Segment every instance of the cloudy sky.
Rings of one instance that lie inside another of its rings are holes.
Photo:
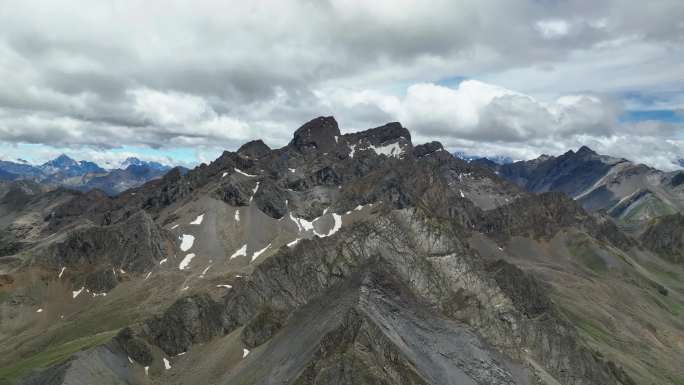
[[[633,1],[629,0],[437,0],[433,1],[381,0],[173,1],[139,0],[60,1],[0,0],[0,157],[41,162],[63,151],[77,158],[113,164],[129,155],[187,165],[213,160],[224,149],[234,149],[247,140],[260,137],[273,147],[287,144],[295,128],[318,115],[335,115],[343,131],[364,129],[399,120],[412,131],[414,142],[438,140],[454,151],[483,155],[503,155],[518,159],[535,157],[542,153],[558,154],[585,144],[603,153],[626,157],[664,169],[674,169],[676,160],[684,157],[684,0]]]

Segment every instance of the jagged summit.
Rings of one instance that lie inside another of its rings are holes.
[[[422,157],[434,153],[438,151],[444,151],[444,147],[440,142],[436,141],[432,141],[421,145],[415,146],[414,151],[414,155],[417,157]]]
[[[293,148],[302,153],[348,153],[352,158],[357,151],[380,148],[384,146],[390,146],[388,155],[398,156],[400,153],[404,153],[412,148],[410,131],[397,122],[392,122],[363,131],[341,134],[338,124],[333,116],[315,118],[306,123],[295,131],[293,138],[288,147]],[[263,152],[266,147],[260,146]]]
[[[411,136],[409,130],[402,126],[402,124],[398,122],[391,122],[384,125],[366,130],[345,135],[347,137],[352,141],[364,138],[374,144],[381,144],[390,141],[397,140],[402,138],[409,143],[411,142]]]
[[[45,162],[42,166],[51,167],[62,168],[66,167],[77,166],[78,162],[65,154],[61,154],[56,158],[52,160]]]
[[[587,146],[585,145],[584,145],[580,147],[577,152],[578,155],[597,155],[597,153]]]
[[[260,139],[248,142],[244,144],[238,149],[237,153],[242,156],[250,158],[258,158],[270,152],[271,148],[267,145]]]
[[[289,145],[301,152],[308,152],[312,150],[317,150],[325,152],[330,151],[335,147],[341,134],[337,122],[333,116],[321,117],[313,119],[305,124],[295,131],[294,136]]]

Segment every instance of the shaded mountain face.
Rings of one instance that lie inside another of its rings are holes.
[[[107,170],[92,162],[84,161],[77,161],[65,155],[60,156],[39,166],[34,166],[24,162],[18,162],[0,161],[0,180],[30,180],[57,187],[65,187],[82,191],[87,191],[93,189],[99,189],[110,195],[115,195],[130,188],[139,186],[148,181],[158,178],[171,169],[171,167],[154,162],[149,162],[134,158],[129,158],[123,162],[120,169]]]
[[[684,347],[677,342],[684,330],[676,310],[684,305],[684,271],[655,255],[623,233],[607,215],[586,212],[578,202],[557,191],[531,195],[488,169],[451,156],[438,142],[414,145],[408,130],[397,122],[355,133],[342,134],[334,117],[319,117],[297,129],[288,145],[273,150],[257,139],[183,174],[179,169],[113,197],[98,191],[38,190],[3,182],[0,195],[23,202],[20,206],[1,203],[4,254],[0,259],[0,383],[223,384],[611,384],[676,383],[684,378],[680,360]]]
[[[674,263],[684,263],[684,216],[681,212],[676,214],[662,217],[652,220],[641,235],[640,240],[644,246],[668,260]]]
[[[684,187],[680,183],[683,177],[681,172],[666,173],[640,164],[635,164],[629,161],[598,154],[585,146],[576,152],[570,151],[558,157],[544,156],[533,160],[501,165],[484,160],[473,161],[477,164],[495,171],[502,177],[534,193],[550,191],[562,192],[579,201],[585,209],[592,211],[606,211],[627,228],[641,225],[653,218],[678,212],[684,210]]]

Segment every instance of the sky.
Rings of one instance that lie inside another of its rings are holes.
[[[280,0],[276,1],[82,0],[0,0],[0,159],[22,158],[38,164],[61,153],[111,166],[129,156],[188,166],[215,159],[224,150],[235,150],[244,142],[261,137],[271,148],[286,145],[295,129],[314,117],[334,115],[344,133],[399,121],[411,131],[414,143],[438,140],[450,150],[475,155],[531,159],[544,153],[555,155],[586,145],[601,153],[623,157],[668,171],[677,168],[676,161],[684,157],[684,1],[578,0],[423,0]]]

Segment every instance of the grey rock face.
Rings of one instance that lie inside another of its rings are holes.
[[[67,370],[69,369],[75,357],[74,357],[61,363],[41,371],[35,371],[20,381],[17,385],[63,385]]]
[[[246,324],[243,340],[247,346],[255,346],[288,332],[281,320],[288,319],[330,293],[341,293],[340,285],[361,281],[358,300],[345,314],[342,323],[328,332],[320,341],[319,351],[307,363],[296,383],[334,384],[343,383],[414,383],[447,384],[454,378],[461,378],[461,383],[484,384],[519,384],[528,382],[514,378],[511,369],[490,355],[497,349],[521,364],[528,353],[562,383],[583,384],[619,384],[615,374],[606,363],[579,344],[576,330],[556,313],[543,288],[530,276],[503,262],[484,267],[453,234],[464,230],[439,220],[421,220],[415,210],[404,210],[343,231],[332,237],[315,241],[303,241],[294,249],[283,249],[259,265],[248,279],[236,282],[221,304],[195,296],[179,300],[162,317],[147,322],[142,335],[170,354],[181,353],[191,345],[231,331]],[[447,353],[423,341],[434,337],[434,345],[446,337],[439,334],[439,330],[452,332],[460,328],[443,322],[460,322],[467,330],[476,329],[493,350],[482,348],[476,337],[467,337],[467,349]],[[451,321],[428,320],[428,311],[410,310],[425,307],[440,309]],[[407,346],[410,330],[423,330],[426,334],[411,336],[416,339]],[[277,316],[262,309],[283,309]],[[415,302],[399,303],[400,298],[415,298]],[[474,362],[471,357],[484,357]]]
[[[77,353],[70,359],[58,365],[42,370],[35,371],[25,379],[19,381],[16,385],[62,385],[66,384],[79,385],[105,384],[110,385],[131,385],[141,383],[129,369],[129,364],[125,355],[107,345],[103,345]]]

